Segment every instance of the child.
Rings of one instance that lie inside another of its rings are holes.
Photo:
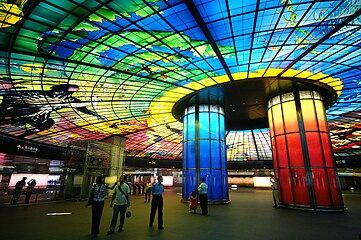
[[[197,207],[197,198],[195,190],[194,192],[193,190],[189,198],[190,202],[189,207],[189,212],[192,213],[196,213]]]

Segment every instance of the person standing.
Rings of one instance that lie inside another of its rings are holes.
[[[104,199],[106,191],[108,187],[104,182],[104,180],[103,176],[97,176],[96,179],[96,183],[92,185],[92,190],[90,193],[89,199],[88,200],[88,204],[85,206],[87,207],[92,204],[92,225],[91,232],[94,237],[96,237],[99,233],[99,227],[102,214],[104,206]]]
[[[150,202],[151,194],[152,186],[152,182],[151,184],[150,178],[147,182],[146,187],[145,198],[145,202]]]
[[[201,215],[208,215],[208,198],[207,194],[208,186],[205,182],[205,178],[201,178],[201,182],[199,186],[198,187],[198,191],[200,199],[200,203],[202,211]]]
[[[278,193],[278,179],[275,177],[271,177],[270,182],[271,180],[272,185],[272,189],[273,195],[274,206],[272,206],[278,208],[280,207],[280,203]]]
[[[23,177],[21,181],[20,179],[15,185],[15,186],[12,199],[11,200],[10,205],[16,205],[18,201],[18,199],[19,199],[22,192],[23,187],[25,186],[27,177]]]
[[[28,204],[30,200],[30,198],[33,192],[36,185],[36,181],[35,179],[31,179],[27,184],[28,184],[28,186],[26,190],[25,204]]]
[[[151,191],[153,196],[152,199],[151,206],[150,221],[149,226],[152,227],[153,225],[154,220],[157,209],[158,211],[158,229],[164,229],[163,222],[163,199],[162,195],[164,191],[164,187],[162,183],[163,181],[162,175],[157,177],[158,182],[152,186],[152,190]]]
[[[111,202],[110,207],[113,207],[113,203],[115,199],[115,204],[114,204],[112,221],[111,222],[109,231],[107,233],[108,235],[113,234],[115,229],[118,217],[119,214],[120,216],[120,222],[118,230],[118,232],[122,232],[123,226],[124,226],[125,216],[127,209],[130,205],[130,190],[129,186],[125,183],[124,178],[124,176],[121,176],[119,180],[119,184],[115,189],[112,198]]]

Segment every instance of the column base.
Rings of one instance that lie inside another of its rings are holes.
[[[281,204],[280,207],[281,208],[285,208],[295,210],[311,211],[322,212],[346,212],[349,210],[345,207],[332,207],[334,208],[328,207],[321,207],[313,208],[309,206],[301,205],[285,205]]]
[[[208,204],[209,205],[221,205],[230,204],[230,200],[216,200],[210,201],[209,199]],[[182,203],[186,203],[188,204],[190,203],[189,199],[185,198],[182,198],[181,201]]]

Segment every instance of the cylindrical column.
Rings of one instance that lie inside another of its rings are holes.
[[[268,103],[268,117],[273,153],[275,174],[279,181],[279,194],[281,206],[286,207],[293,207],[317,210],[345,210],[341,193],[340,186],[333,155],[322,97],[317,91],[293,91],[270,99]]]
[[[183,119],[183,195],[183,199],[187,199],[192,191],[196,191],[202,177],[204,177],[208,186],[208,199],[210,203],[224,203],[229,201],[227,176],[226,159],[225,129],[224,112],[220,106],[210,105],[198,105],[185,108]]]

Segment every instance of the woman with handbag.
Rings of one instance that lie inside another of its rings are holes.
[[[94,237],[96,237],[99,233],[99,227],[102,214],[104,206],[104,199],[107,188],[108,190],[108,185],[104,183],[104,177],[102,176],[97,176],[96,179],[96,183],[92,185],[92,190],[90,193],[86,207],[87,207],[92,204],[92,227],[91,232]]]

